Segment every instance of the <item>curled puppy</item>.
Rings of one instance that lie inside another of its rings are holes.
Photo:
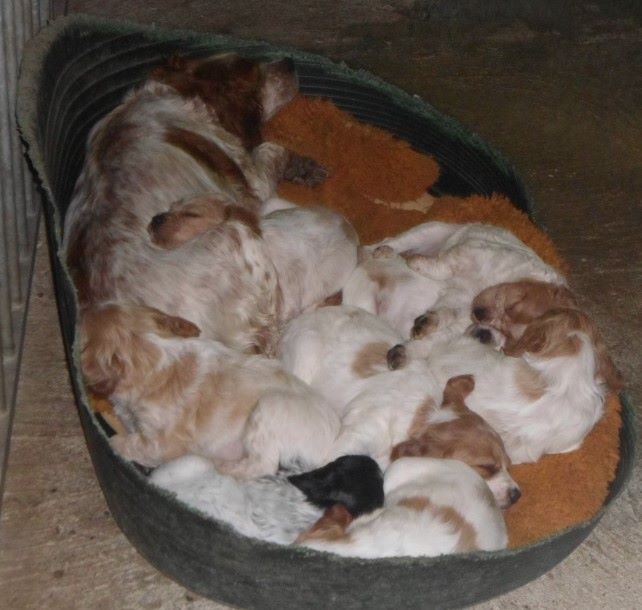
[[[277,361],[261,356],[244,355],[218,342],[199,338],[196,326],[184,320],[144,306],[108,304],[87,309],[81,318],[79,339],[82,370],[88,387],[98,396],[110,398],[122,420],[129,424],[129,434],[116,434],[110,440],[113,448],[124,458],[152,467],[189,453],[214,460],[220,472],[246,478],[276,473],[278,469],[294,463],[312,467],[322,465],[339,428],[339,419],[331,404],[301,381],[285,372]]]
[[[499,550],[507,547],[507,533],[502,514],[486,484],[473,469],[459,461],[439,459],[406,457],[393,462],[386,471],[384,477],[385,500],[382,508],[353,520],[342,508],[330,509],[318,523],[299,537],[298,542],[305,547],[346,556],[369,558],[400,556],[434,556],[452,553]]]
[[[475,387],[466,400],[468,407],[487,421],[500,434],[512,463],[533,462],[544,454],[568,452],[577,449],[603,413],[605,393],[609,391],[617,392],[621,389],[622,381],[595,326],[587,315],[577,309],[559,309],[546,312],[526,326],[519,339],[506,341],[503,352],[467,336],[433,342],[428,356],[415,359],[411,351],[405,352],[404,346],[395,346],[391,352],[389,360],[409,359],[405,366],[415,368],[423,361],[427,373],[443,379],[462,374],[474,374]]]
[[[465,403],[465,399],[474,389],[474,379],[470,374],[450,378],[445,387],[439,415],[426,420],[419,414],[411,426],[409,439],[395,446],[391,454],[391,460],[412,456],[455,459],[468,464],[486,481],[500,508],[505,509],[515,503],[522,495],[519,487],[509,474],[510,461],[500,436],[478,415],[470,410]]]
[[[154,470],[150,478],[153,483],[175,494],[179,500],[209,516],[226,523],[244,535],[279,544],[290,544],[319,518],[326,507],[339,502],[352,518],[376,509],[383,504],[383,476],[375,462],[364,456],[344,456],[319,469],[293,476],[276,475],[241,481],[217,472],[212,462],[199,456],[187,455],[167,463]]]
[[[495,226],[475,223],[459,225],[440,222],[429,222],[415,227],[406,232],[364,249],[364,261],[358,266],[344,289],[344,303],[357,305],[384,318],[406,337],[410,336],[413,320],[428,310],[450,309],[454,314],[449,324],[453,332],[462,333],[469,324],[470,309],[473,298],[486,287],[503,282],[531,279],[562,285],[566,282],[559,273],[540,259],[535,252],[508,231]]]
[[[278,317],[280,323],[289,320],[308,308],[319,304],[342,288],[357,263],[358,237],[351,225],[339,214],[322,207],[302,208],[278,198],[270,198],[261,209],[265,213],[259,221],[255,221],[255,232],[261,236],[268,256],[275,268],[279,284],[279,300]],[[204,205],[203,196],[194,200],[182,201],[172,205],[168,212],[155,216],[150,223],[149,230],[153,242],[165,248],[176,248],[193,239],[201,237],[207,239],[206,233],[229,219],[242,216],[246,218],[248,214],[236,207],[225,206],[215,201]],[[249,260],[250,265],[257,263]]]

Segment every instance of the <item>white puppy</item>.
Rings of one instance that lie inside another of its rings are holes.
[[[475,296],[484,289],[495,284],[525,279],[531,279],[558,284],[565,284],[563,276],[540,259],[535,252],[508,231],[495,226],[475,223],[462,225],[437,222],[430,222],[415,227],[404,233],[363,249],[364,261],[357,268],[343,290],[344,303],[357,305],[386,319],[406,337],[410,336],[414,319],[428,310],[452,309],[456,315],[448,322],[453,333],[462,333],[470,322],[470,307]]]

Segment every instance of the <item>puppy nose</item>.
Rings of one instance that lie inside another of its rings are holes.
[[[512,505],[516,503],[520,498],[522,494],[519,488],[511,488],[509,491],[509,496],[510,504]]]
[[[482,307],[475,307],[472,312],[473,316],[474,319],[481,322],[482,321],[486,318],[487,314],[488,313],[486,308]]]
[[[492,339],[492,334],[490,330],[483,328],[475,328],[472,333],[473,337],[483,344],[487,344],[491,343]]]
[[[163,213],[161,214],[155,215],[152,219],[150,223],[150,227],[153,231],[161,227],[165,222],[167,217],[167,213]]]

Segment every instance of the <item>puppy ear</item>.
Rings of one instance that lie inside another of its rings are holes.
[[[528,325],[521,337],[515,341],[508,337],[503,351],[506,355],[514,357],[519,357],[526,353],[538,354],[544,350],[548,343],[547,329],[541,322],[537,320]]]
[[[427,455],[428,451],[428,443],[422,438],[415,438],[401,442],[392,448],[390,458],[391,462],[404,457],[422,457]]]
[[[100,398],[107,398],[113,394],[119,381],[124,375],[125,366],[121,358],[115,352],[107,356],[100,353],[96,350],[89,347],[82,351],[81,363],[82,370],[86,385],[90,391]]]
[[[198,337],[201,332],[198,326],[181,317],[168,315],[161,312],[159,312],[153,317],[159,330],[178,337],[189,338]]]
[[[346,529],[354,519],[345,506],[339,504],[335,504],[327,509],[322,516],[311,528],[299,535],[296,542],[300,544],[307,540],[320,539],[329,541],[342,539],[346,537]]]
[[[473,391],[475,386],[474,377],[471,375],[461,375],[459,376],[451,377],[447,382],[444,391],[442,405],[463,404],[466,397]]]

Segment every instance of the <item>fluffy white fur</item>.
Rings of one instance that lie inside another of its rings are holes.
[[[430,222],[415,227],[404,233],[364,248],[364,260],[357,268],[344,288],[344,303],[359,306],[386,319],[405,337],[409,337],[414,319],[428,310],[450,309],[456,312],[456,317],[449,322],[453,332],[462,333],[470,322],[470,306],[475,296],[485,288],[499,283],[525,279],[533,279],[560,284],[565,284],[564,278],[510,232],[495,226],[474,223],[461,225],[438,222]]]
[[[459,461],[422,458],[403,458],[391,464],[385,473],[384,480],[385,499],[384,507],[354,520],[340,537],[333,533],[329,540],[322,537],[304,539],[302,544],[307,547],[346,556],[369,558],[399,556],[435,556],[444,554],[480,550],[493,551],[507,547],[507,533],[502,515],[483,479],[468,466]]]
[[[286,477],[277,475],[242,481],[218,473],[212,462],[199,456],[187,455],[160,466],[151,474],[151,482],[175,494],[179,500],[209,516],[226,523],[243,535],[280,544],[291,544],[302,531],[309,527],[321,516],[322,510],[309,503],[304,494],[288,481]]]

